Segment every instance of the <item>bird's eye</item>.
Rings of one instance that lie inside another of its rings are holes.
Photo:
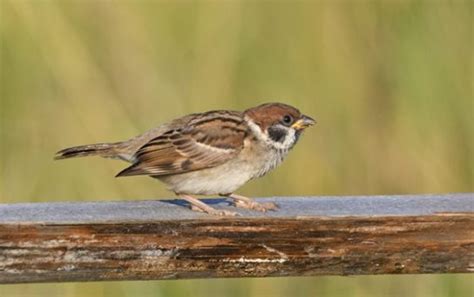
[[[291,125],[293,121],[293,120],[292,116],[288,115],[285,115],[282,120],[282,123],[287,126]]]

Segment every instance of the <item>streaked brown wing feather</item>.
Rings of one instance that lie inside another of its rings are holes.
[[[131,166],[121,172],[116,176],[143,175],[149,175],[158,176],[183,173],[200,169],[214,167],[223,163],[236,156],[242,148],[248,128],[239,113],[219,112],[210,112],[212,113],[199,114],[184,127],[176,128],[165,133],[151,140],[141,147],[135,154],[136,162]]]

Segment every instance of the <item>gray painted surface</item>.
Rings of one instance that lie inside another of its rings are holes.
[[[244,218],[269,217],[288,218],[312,216],[337,217],[344,216],[408,216],[427,215],[448,212],[474,212],[474,193],[458,194],[406,195],[382,196],[334,196],[257,198],[258,202],[276,202],[281,208],[277,211],[262,213],[232,207],[230,200],[222,199],[204,199],[203,201],[216,208],[235,210]],[[80,202],[26,203],[12,204],[0,204],[0,224],[17,223],[52,223],[61,224],[68,223],[147,222],[167,220],[178,220],[195,219],[201,217],[210,217],[209,215],[189,210],[185,201],[180,200],[147,200],[143,201]]]

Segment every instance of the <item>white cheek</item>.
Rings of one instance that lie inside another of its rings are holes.
[[[295,143],[296,139],[295,130],[293,129],[288,129],[288,131],[287,135],[285,139],[281,144],[282,145],[281,149],[290,149]]]
[[[273,147],[278,150],[283,150],[285,151],[290,149],[293,145],[296,139],[295,133],[295,129],[288,129],[285,138],[282,142],[278,142],[271,140],[267,133],[263,134],[266,136],[267,142],[267,143]]]
[[[249,119],[246,119],[249,126],[254,133],[257,137],[258,139],[271,146],[278,150],[290,150],[295,143],[296,139],[296,134],[294,129],[288,129],[288,132],[283,142],[276,142],[272,140],[271,139],[268,134],[267,131],[262,131],[259,126]]]

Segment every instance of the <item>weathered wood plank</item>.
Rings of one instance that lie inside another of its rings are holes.
[[[301,197],[260,199],[279,203],[281,210],[265,214],[241,210],[242,216],[234,218],[218,218],[190,211],[172,201],[40,203],[0,205],[0,283],[117,280],[265,276],[342,275],[359,274],[474,272],[474,194],[451,194],[444,195],[371,196],[361,197]],[[223,199],[213,200],[216,207],[230,208]]]

